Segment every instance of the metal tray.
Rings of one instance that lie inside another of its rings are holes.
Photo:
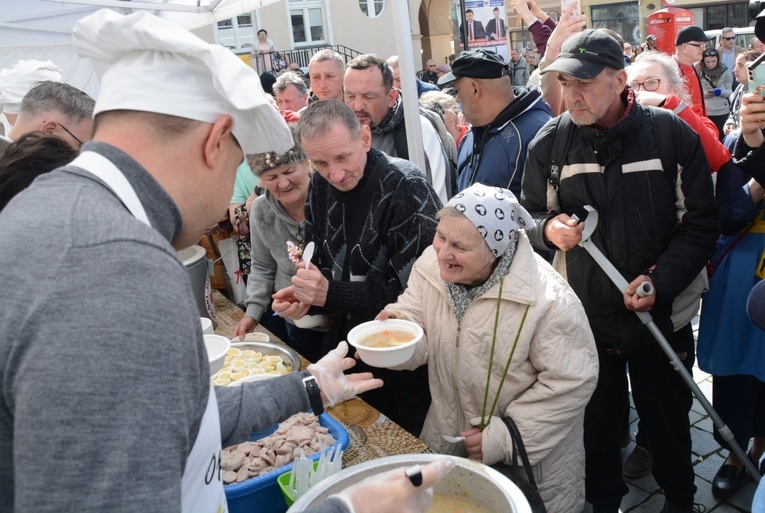
[[[251,349],[266,355],[273,355],[280,356],[286,362],[290,362],[292,367],[292,371],[297,371],[301,370],[301,360],[299,354],[291,348],[285,345],[269,342],[258,342],[252,341],[238,342],[238,339],[233,339],[230,347],[235,347],[241,349]]]

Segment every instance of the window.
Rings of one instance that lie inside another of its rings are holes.
[[[215,26],[216,38],[218,43],[235,51],[245,51],[252,47],[255,42],[255,37],[252,24],[252,13],[245,13],[234,18],[218,21]]]
[[[243,27],[250,26],[251,28],[252,22],[252,18],[251,14],[245,14],[237,16],[237,23],[240,28]]]
[[[721,29],[727,27],[744,27],[748,25],[747,6],[747,2],[738,2],[725,5],[720,5],[706,6],[704,12],[704,17],[707,30]]]
[[[290,0],[290,17],[292,29],[292,38],[295,46],[305,46],[325,43],[324,12],[324,7],[321,2],[311,1]]]
[[[374,18],[380,15],[383,9],[384,5],[384,0],[359,0],[359,6],[362,12],[367,16],[371,18]]]
[[[625,42],[640,43],[641,39],[639,31],[639,9],[637,1],[636,2],[623,3],[600,6],[591,6],[593,28],[607,28],[616,32],[621,35]]]

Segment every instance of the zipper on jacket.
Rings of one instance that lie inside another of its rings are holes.
[[[463,430],[463,423],[464,413],[462,410],[461,402],[458,387],[458,376],[459,362],[460,356],[459,354],[460,346],[461,324],[458,320],[458,324],[455,341],[455,356],[453,359],[453,387],[457,405],[458,421],[457,432],[454,436],[458,436]]]

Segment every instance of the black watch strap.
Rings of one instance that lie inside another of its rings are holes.
[[[324,412],[323,402],[322,402],[320,389],[314,376],[309,376],[302,379],[307,392],[312,410],[313,410],[314,415],[319,416]]]

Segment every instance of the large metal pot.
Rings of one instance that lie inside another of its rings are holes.
[[[455,467],[435,488],[436,492],[457,496],[475,502],[492,512],[513,513],[531,513],[531,509],[522,492],[512,481],[493,469],[480,463],[463,458],[453,457],[456,463]],[[309,507],[320,503],[331,495],[340,491],[368,477],[396,468],[402,469],[415,464],[425,464],[446,456],[430,454],[412,454],[386,457],[358,464],[345,469],[314,486],[290,508],[289,513],[305,511]]]

